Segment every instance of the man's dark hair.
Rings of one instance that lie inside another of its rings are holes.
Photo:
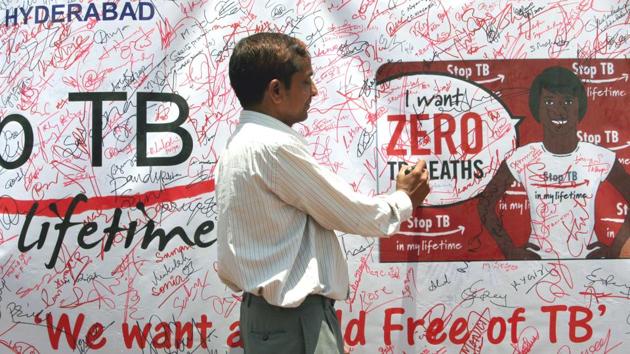
[[[244,109],[261,102],[265,90],[269,82],[274,79],[280,80],[289,89],[292,75],[300,69],[298,58],[308,58],[308,53],[304,43],[297,39],[281,33],[257,33],[239,41],[235,47],[229,62],[229,76],[232,88]]]
[[[539,113],[540,96],[543,88],[553,93],[560,94],[570,95],[577,98],[579,103],[578,110],[580,122],[584,116],[587,108],[587,98],[585,88],[579,78],[571,71],[563,67],[551,67],[546,69],[537,76],[532,83],[529,94],[529,104],[530,110],[536,120],[540,122]]]

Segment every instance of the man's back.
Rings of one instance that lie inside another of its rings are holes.
[[[217,231],[219,235],[218,250],[219,263],[227,265],[219,268],[219,276],[235,290],[242,290],[261,295],[271,303],[290,307],[298,305],[307,293],[320,293],[332,298],[343,299],[347,292],[347,266],[334,232],[323,227],[303,211],[290,204],[291,200],[282,200],[276,190],[284,185],[282,180],[291,181],[301,189],[317,188],[306,185],[299,170],[280,166],[292,162],[276,155],[277,149],[304,149],[303,141],[289,127],[274,119],[254,112],[244,112],[241,122],[231,139],[217,166],[217,187],[216,194],[220,205]],[[290,191],[286,191],[285,198],[299,198],[308,196],[309,190],[303,190],[303,195],[289,197]],[[260,286],[264,289],[260,294]]]

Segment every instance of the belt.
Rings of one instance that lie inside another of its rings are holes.
[[[304,300],[297,308],[309,306],[320,305],[324,306],[329,305],[334,307],[335,300],[318,294],[309,294]],[[264,305],[280,309],[293,309],[270,304],[262,297],[248,292],[244,292],[243,297],[243,303],[249,307],[253,304],[260,305]]]

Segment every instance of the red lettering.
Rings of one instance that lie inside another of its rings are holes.
[[[101,338],[104,331],[104,327],[101,323],[97,322],[90,327],[86,336],[86,343],[89,348],[96,350],[102,348],[106,343],[106,338]],[[99,338],[101,340],[96,342]]]
[[[444,321],[440,318],[436,318],[430,321],[429,326],[426,331],[426,338],[428,343],[435,345],[440,344],[445,340],[447,336],[445,333],[441,333],[444,329]]]
[[[408,328],[407,335],[408,344],[410,345],[414,345],[415,343],[415,339],[414,335],[417,327],[419,326],[423,326],[424,324],[424,319],[421,319],[414,321],[414,319],[410,317],[407,320],[407,324]]]
[[[185,347],[192,348],[193,344],[193,324],[197,329],[197,331],[200,335],[200,346],[207,349],[207,330],[212,327],[212,322],[207,321],[207,317],[204,313],[201,317],[200,322],[183,322],[178,321],[157,323],[154,328],[156,332],[151,338],[151,345],[155,348],[161,349],[174,347],[179,349]],[[122,333],[125,346],[129,349],[136,343],[139,348],[144,349],[150,336],[149,334],[152,326],[150,322],[145,324],[142,328],[138,322],[131,326],[126,322],[122,324]],[[174,334],[174,343],[172,339],[173,330],[170,326],[172,323],[175,327]]]
[[[406,154],[406,150],[401,148],[396,147],[404,128],[406,121],[406,115],[389,115],[387,119],[391,122],[394,121],[398,123],[395,128],[387,148],[388,155],[393,156],[403,156]]]
[[[140,327],[138,323],[134,324],[131,328],[131,331],[129,331],[129,326],[127,322],[122,323],[122,329],[123,339],[125,343],[126,348],[130,349],[132,346],[134,341],[137,343],[139,348],[144,349],[145,347],[151,325],[150,323],[146,323],[140,334]]]
[[[349,321],[344,333],[344,340],[347,344],[351,346],[355,346],[359,344],[364,345],[366,344],[365,333],[365,328],[366,312],[362,310],[359,313],[359,319],[352,319]],[[356,330],[354,338],[352,336],[352,331],[354,327]],[[336,313],[339,315],[339,312]]]
[[[457,128],[458,123],[452,115],[445,113],[436,113],[433,117],[433,151],[429,148],[425,147],[431,139],[426,131],[422,127],[421,121],[430,119],[429,114],[410,114],[409,125],[409,142],[411,155],[429,155],[433,154],[438,155],[445,153],[443,144],[445,144],[449,154],[454,155],[458,152],[453,136]],[[459,123],[461,150],[465,154],[478,154],[483,148],[483,122],[481,116],[474,112],[466,112],[462,117]],[[391,138],[387,147],[387,153],[391,156],[404,156],[409,152],[403,147],[401,147],[401,138],[407,121],[405,115],[400,114],[398,115],[389,115],[387,118],[389,122],[396,122]]]
[[[548,306],[541,306],[541,312],[546,313],[550,313],[549,324],[549,337],[551,343],[556,343],[557,339],[557,313],[560,311],[567,311],[567,305],[552,305]]]
[[[192,330],[192,322],[185,322],[183,327],[181,321],[175,321],[175,348],[180,348],[180,344],[182,347],[187,346],[188,348],[192,348],[193,341],[192,338],[193,335]],[[183,342],[184,335],[188,336],[186,342]],[[206,342],[202,341],[201,346]]]
[[[426,131],[422,130],[421,120],[428,120],[429,116],[426,114],[411,114],[410,117],[410,135],[411,155],[427,155],[431,154],[431,150],[426,148],[420,148],[420,145],[428,140],[428,135]]]
[[[227,345],[231,348],[242,348],[243,346],[242,340],[240,336],[240,329],[239,327],[240,323],[239,321],[235,321],[230,325],[229,330],[234,332],[230,333],[230,334],[227,339]]]
[[[512,315],[508,320],[511,326],[511,342],[513,343],[517,343],[518,341],[518,337],[517,332],[518,334],[517,326],[518,328],[518,322],[525,322],[525,317],[521,316],[520,315],[525,312],[525,308],[521,307],[519,307],[514,311]]]
[[[155,333],[157,334],[153,337],[152,342],[153,347],[157,349],[171,348],[171,330],[168,324],[169,323],[161,322],[154,326],[157,332],[160,327],[163,331]]]
[[[195,324],[201,337],[200,342],[201,340],[201,347],[205,349],[207,348],[207,334],[208,336],[207,330],[211,328],[212,326],[212,322],[208,322],[207,317],[204,313],[201,317],[201,321]]]
[[[70,322],[68,317],[66,314],[62,314],[59,319],[58,323],[54,326],[53,321],[52,314],[48,313],[46,316],[46,321],[49,339],[53,349],[58,349],[60,337],[62,332],[64,333],[69,346],[73,351],[76,349],[76,345],[79,335],[79,333],[85,318],[84,314],[79,314],[72,330],[70,328]]]
[[[592,327],[587,323],[593,318],[593,314],[590,309],[580,306],[572,306],[568,308],[570,313],[569,326],[569,337],[572,342],[579,343],[585,342],[591,338],[593,333]],[[576,333],[578,328],[583,328],[586,333],[582,336],[578,336]],[[586,315],[583,318],[578,320],[577,315],[578,312]]]
[[[472,112],[468,112],[463,115],[462,120],[461,138],[462,150],[466,154],[477,154],[482,150],[483,146],[482,138],[483,134],[483,129],[482,120],[479,114]],[[473,128],[474,138],[473,140],[475,145],[472,147],[469,138],[470,133],[470,129],[468,122],[470,120],[472,120],[474,124]]]
[[[468,326],[466,319],[460,317],[455,320],[449,332],[449,337],[451,342],[459,345],[464,344],[468,340],[469,334],[467,326]],[[462,334],[465,333],[464,337],[457,337]]]
[[[392,314],[398,314],[402,315],[405,312],[403,308],[398,307],[396,308],[389,308],[385,310],[385,322],[383,327],[384,329],[384,341],[385,345],[391,345],[391,331],[396,330],[401,331],[403,330],[403,326],[399,324],[392,324],[391,320]]]
[[[434,115],[434,138],[435,146],[434,148],[435,154],[439,155],[442,154],[442,145],[441,141],[444,139],[445,140],[450,154],[455,154],[456,150],[454,142],[452,136],[455,130],[455,122],[453,117],[448,114],[441,113]],[[442,129],[443,125],[443,121],[446,121],[447,128],[445,132]]]
[[[506,333],[506,321],[501,317],[492,317],[489,323],[487,333],[489,342],[493,344],[497,344],[503,341],[505,337]],[[494,337],[494,328],[498,322],[499,326],[500,325],[498,337]]]

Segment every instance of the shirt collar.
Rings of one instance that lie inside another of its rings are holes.
[[[289,134],[299,139],[303,143],[307,145],[306,139],[297,132],[287,125],[279,120],[269,115],[254,111],[248,110],[243,110],[240,115],[240,124],[251,123],[260,125]]]

